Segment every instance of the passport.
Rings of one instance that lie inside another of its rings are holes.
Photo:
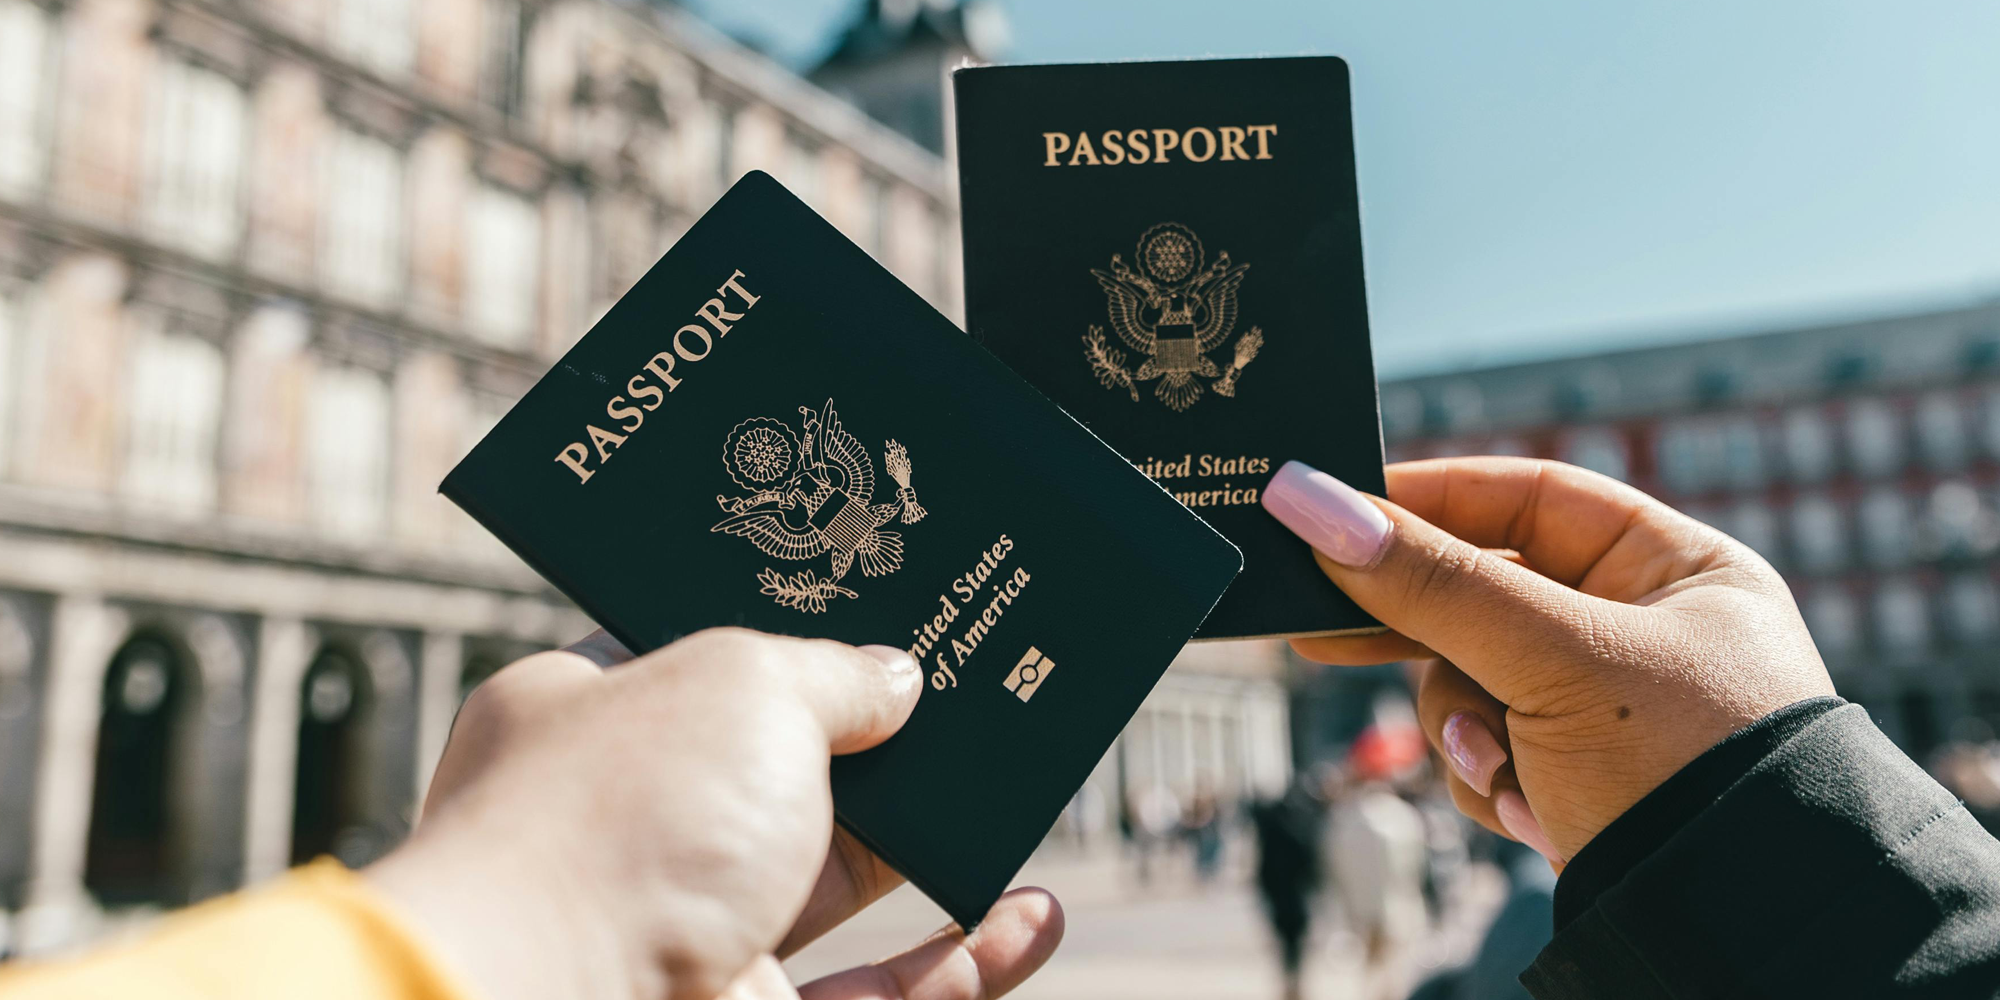
[[[1242,564],[1232,545],[994,358],[768,175],[753,172],[737,183],[519,402],[446,478],[440,488],[629,648],[641,654],[713,625],[908,648],[925,672],[921,701],[903,730],[875,749],[833,759],[831,778],[837,820],[968,929],[976,924],[1028,858]]]
[[[968,330],[974,338],[1241,547],[1244,571],[1197,633],[1196,639],[1255,638],[1374,631],[1380,626],[1323,577],[1307,546],[1259,508],[1258,500],[1272,473],[1289,458],[1304,461],[1374,495],[1384,493],[1382,437],[1365,299],[1347,67],[1335,57],[972,67],[954,73]]]

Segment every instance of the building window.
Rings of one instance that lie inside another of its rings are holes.
[[[1565,444],[1563,455],[1564,461],[1619,480],[1627,480],[1629,476],[1627,449],[1623,436],[1611,428],[1587,428],[1575,432]]]
[[[1846,544],[1844,524],[1840,509],[1825,496],[1810,495],[1801,498],[1795,503],[1791,518],[1792,544],[1801,568],[1811,571],[1825,571],[1839,568],[1846,562]]]
[[[122,490],[128,497],[155,504],[193,510],[212,508],[216,497],[218,440],[226,367],[220,348],[198,336],[169,330],[159,321],[142,326],[133,341],[128,372],[133,381],[128,403]]]
[[[241,202],[238,192],[246,129],[246,100],[241,87],[224,75],[175,58],[162,58],[154,69],[144,218],[155,237],[202,255],[221,256],[234,247],[241,229]]]
[[[537,293],[539,281],[540,219],[536,205],[527,199],[495,187],[482,185],[473,192],[468,204],[467,279],[467,323],[476,336],[504,347],[523,350],[531,346],[536,325]]]
[[[1887,651],[1902,653],[1921,653],[1929,643],[1930,627],[1928,606],[1920,589],[1908,580],[1891,579],[1884,582],[1875,595],[1874,604],[1875,627],[1880,644]]]
[[[1981,437],[1985,452],[1990,456],[2000,456],[2000,386],[1988,390],[1984,396],[1980,420],[1981,428]]]
[[[1963,481],[1948,481],[1935,486],[1929,499],[1926,523],[1929,548],[1933,555],[1946,559],[1960,559],[1983,555],[1991,551],[1996,541],[1993,520],[1975,488]]]
[[[1699,453],[1700,443],[1696,428],[1682,423],[1662,425],[1656,437],[1655,465],[1661,482],[1671,493],[1687,495],[1700,492],[1705,485],[1701,457]]]
[[[376,374],[351,368],[324,368],[316,374],[309,403],[307,453],[309,494],[314,522],[328,533],[351,539],[367,539],[380,535],[385,524],[389,487],[390,393],[386,380]]]
[[[411,0],[335,0],[329,34],[333,47],[366,67],[383,73],[400,74],[411,66],[416,51]]]
[[[37,189],[44,178],[49,152],[46,82],[53,76],[50,55],[51,17],[30,0],[0,0],[0,194],[19,194]]]
[[[479,73],[480,99],[509,117],[518,115],[521,109],[524,32],[524,18],[520,0],[485,0],[482,11],[484,43]]]
[[[596,196],[592,208],[595,232],[592,249],[598,261],[595,278],[596,302],[606,305],[621,297],[652,265],[658,257],[655,207],[642,193],[627,191],[603,191]]]
[[[1785,460],[1791,476],[1796,481],[1810,483],[1822,481],[1833,473],[1836,461],[1834,437],[1826,414],[1820,408],[1800,408],[1788,412],[1783,419],[1781,435]]]
[[[1434,433],[1463,434],[1483,429],[1486,422],[1484,395],[1479,386],[1471,382],[1461,381],[1447,384],[1438,391],[1434,408],[1426,417]]]
[[[1957,396],[1950,393],[1936,393],[1926,397],[1918,404],[1915,423],[1918,442],[1925,461],[1933,468],[1948,471],[1963,467],[1968,457],[1968,443],[1963,409]]]
[[[890,228],[890,197],[888,185],[879,176],[865,175],[862,184],[863,210],[865,214],[864,233],[867,249],[879,259],[886,259],[885,248]]]
[[[1859,509],[1859,523],[1862,546],[1868,562],[1875,567],[1890,567],[1903,564],[1910,559],[1913,537],[1909,503],[1903,495],[1891,488],[1878,488],[1870,491],[1863,499]]]
[[[1947,617],[1955,640],[1966,646],[1978,646],[1990,640],[2000,629],[2000,596],[1991,577],[1981,571],[1970,571],[1953,576],[1947,585],[1945,605]]]
[[[1851,404],[1847,417],[1848,444],[1853,465],[1856,471],[1865,476],[1878,476],[1896,472],[1901,466],[1905,458],[1898,418],[1887,404],[1879,400],[1860,400]]]
[[[1776,561],[1780,558],[1777,519],[1770,509],[1759,503],[1753,501],[1739,504],[1730,512],[1726,525],[1721,526],[1728,533],[1768,560]]]
[[[823,194],[819,150],[816,142],[801,133],[788,130],[785,136],[780,180],[803,201],[817,208],[822,208]]]
[[[1658,439],[1657,463],[1663,483],[1675,492],[1689,494],[1721,486],[1751,488],[1763,484],[1766,473],[1760,428],[1748,415],[1723,420],[1699,419],[1663,426]]]
[[[1711,425],[1704,422],[1669,423],[1661,427],[1657,439],[1656,465],[1662,482],[1670,492],[1686,495],[1700,493],[1710,485],[1711,470],[1715,467],[1720,442]]]
[[[1757,423],[1750,417],[1744,416],[1728,420],[1722,428],[1723,444],[1723,473],[1729,485],[1741,489],[1755,488],[1764,484],[1767,472],[1763,449],[1763,436]]]
[[[718,181],[717,191],[726,190],[738,178],[735,167],[736,151],[736,131],[738,114],[736,108],[727,105],[718,107],[715,117],[716,140],[715,145],[715,168]]]
[[[1802,603],[1803,616],[1815,643],[1822,651],[1831,654],[1843,653],[1854,648],[1859,640],[1856,604],[1851,594],[1835,585],[1814,590]]]
[[[403,271],[403,163],[398,151],[387,143],[347,129],[337,129],[329,139],[323,210],[320,216],[322,279],[329,292],[372,305],[386,305],[401,291]]]

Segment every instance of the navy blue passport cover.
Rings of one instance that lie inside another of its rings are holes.
[[[921,702],[904,729],[879,748],[833,761],[832,782],[838,820],[967,928],[975,925],[1013,877],[1242,565],[1238,550],[980,347],[770,177],[754,172],[735,185],[496,426],[440,487],[629,648],[647,652],[703,627],[724,626],[911,648],[927,674]]]
[[[954,73],[969,334],[1237,544],[1246,557],[1243,572],[1196,634],[1198,640],[1375,631],[1381,627],[1324,578],[1304,544],[1259,508],[1258,494],[1284,460],[1300,459],[1370,493],[1384,493],[1383,451],[1365,297],[1347,67],[1338,57],[1302,57],[969,68]]]

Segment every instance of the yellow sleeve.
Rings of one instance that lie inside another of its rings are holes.
[[[475,1000],[474,994],[427,949],[418,932],[362,879],[329,858],[295,870],[268,886],[216,899],[167,917],[156,929],[135,941],[97,949],[71,959],[0,967],[0,998],[7,1000],[129,1000],[262,1000],[273,997],[338,1000]]]

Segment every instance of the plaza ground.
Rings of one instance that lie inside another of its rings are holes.
[[[1130,860],[1116,854],[1049,854],[1031,861],[1015,884],[1043,886],[1063,901],[1068,932],[1054,959],[1012,996],[1027,1000],[1220,1000],[1278,998],[1282,993],[1276,953],[1242,860],[1228,866],[1208,885],[1197,883],[1180,857],[1163,859],[1151,883],[1142,885]],[[1469,876],[1446,923],[1388,975],[1369,975],[1357,942],[1320,917],[1308,965],[1306,1000],[1398,998],[1429,971],[1464,960],[1476,944],[1502,892],[1499,875],[1481,866]],[[917,891],[906,885],[792,958],[786,965],[797,983],[906,948],[946,923],[947,917]]]

